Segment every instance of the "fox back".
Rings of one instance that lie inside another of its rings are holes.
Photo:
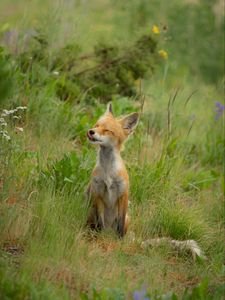
[[[132,133],[138,122],[138,113],[133,113],[122,118],[115,118],[113,114],[111,104],[109,104],[105,113],[88,132],[87,135],[91,143],[99,145],[98,159],[95,167],[88,187],[88,192],[91,202],[91,207],[88,219],[88,224],[91,228],[98,229],[110,228],[116,231],[121,237],[126,233],[128,224],[128,213],[127,215],[128,201],[129,178],[123,161],[120,154],[121,149],[128,136]]]

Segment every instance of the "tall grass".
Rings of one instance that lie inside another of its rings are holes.
[[[4,65],[0,75],[5,81],[3,90],[0,84],[1,103],[0,114],[19,105],[27,105],[27,109],[18,120],[12,116],[4,117],[8,126],[2,125],[12,140],[8,141],[0,134],[0,192],[0,299],[7,299],[117,299],[132,299],[134,291],[146,287],[150,298],[160,299],[160,295],[166,294],[167,299],[175,299],[168,291],[174,291],[179,297],[183,297],[185,288],[191,289],[203,280],[199,287],[193,290],[193,299],[213,299],[213,295],[220,297],[223,274],[224,238],[224,209],[222,163],[224,157],[223,114],[216,118],[216,101],[222,102],[221,66],[219,57],[222,57],[219,40],[222,33],[221,24],[215,17],[214,6],[199,1],[195,4],[188,1],[182,4],[175,0],[168,3],[154,1],[150,4],[145,1],[132,0],[128,4],[115,1],[72,2],[59,2],[54,6],[48,1],[44,4],[39,1],[29,2],[29,15],[24,9],[25,0],[16,4],[15,11],[10,8],[11,1],[1,1],[0,9],[6,11],[2,18],[1,34],[4,50],[0,55]],[[86,198],[85,192],[96,158],[96,149],[88,144],[85,133],[105,110],[105,105],[97,98],[90,98],[88,91],[69,101],[61,101],[56,92],[57,74],[52,73],[51,68],[56,52],[68,44],[79,43],[86,54],[99,40],[120,46],[132,43],[137,37],[151,28],[153,24],[158,25],[162,33],[164,24],[168,30],[158,38],[159,47],[169,51],[169,60],[159,61],[153,78],[135,82],[137,97],[111,96],[116,116],[134,111],[141,111],[140,122],[135,132],[126,143],[123,155],[130,177],[130,198],[129,211],[131,219],[129,232],[122,242],[111,232],[103,232],[93,236],[85,226],[89,203]],[[197,241],[205,253],[207,261],[194,261],[187,253],[178,253],[168,245],[143,249],[138,242],[153,237],[167,237],[179,240],[193,239]],[[33,64],[27,66],[30,50],[20,57],[20,45],[24,45],[24,33],[35,26],[49,43],[42,48],[31,39],[30,46],[37,59]],[[214,41],[218,60],[213,58],[212,47],[206,46]],[[15,30],[11,35],[11,40],[6,40],[8,29]],[[194,42],[184,48],[185,42],[193,37]],[[196,17],[200,10],[202,18]],[[208,277],[208,286],[204,281]],[[131,239],[134,233],[136,240]],[[21,10],[24,16],[21,20]]]

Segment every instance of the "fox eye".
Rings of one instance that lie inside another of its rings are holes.
[[[105,133],[107,133],[107,132],[113,135],[115,134],[110,130],[104,130]]]

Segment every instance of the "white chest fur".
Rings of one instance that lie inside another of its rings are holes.
[[[118,176],[118,172],[120,171],[123,166],[123,162],[121,157],[119,153],[112,148],[100,148],[98,160],[96,167],[98,176],[93,177],[92,182],[92,189],[94,193],[100,196],[104,203],[106,207],[114,207],[117,200],[124,192],[126,183],[122,177]]]

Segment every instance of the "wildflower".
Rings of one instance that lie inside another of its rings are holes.
[[[27,110],[27,107],[25,106],[20,106],[16,108],[17,112],[19,110]]]
[[[25,106],[20,106],[16,107],[17,108],[11,110],[3,109],[3,111],[1,115],[1,117],[5,117],[13,114],[19,111],[19,110],[23,111],[27,110],[27,107]]]
[[[164,60],[168,59],[168,53],[164,50],[162,49],[158,51],[159,55],[164,59],[166,59]]]
[[[158,26],[154,25],[153,24],[152,31],[154,34],[160,34],[160,31]]]
[[[146,289],[144,288],[143,287],[141,291],[134,291],[133,295],[133,299],[136,300],[152,300],[148,297],[146,297]]]
[[[0,126],[7,126],[7,124],[4,118],[0,118]]]
[[[221,103],[217,101],[216,103],[215,101],[216,109],[216,113],[215,120],[217,120],[222,116],[225,109],[225,106],[221,104]]]
[[[10,115],[17,111],[16,109],[10,110],[8,110],[4,109],[3,112],[4,113],[0,116],[5,116]]]
[[[16,120],[21,119],[21,116],[14,116],[11,118],[16,119],[18,119]]]
[[[0,131],[0,133],[5,140],[10,141],[11,139],[11,137],[9,136],[7,131],[2,131],[4,130]]]

